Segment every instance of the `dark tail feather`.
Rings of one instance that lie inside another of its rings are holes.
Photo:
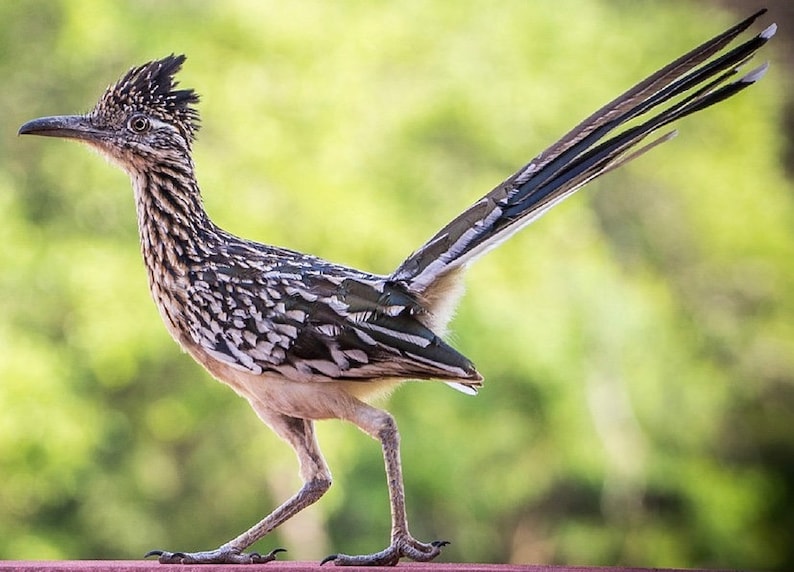
[[[593,179],[637,157],[674,136],[673,131],[641,147],[635,148],[646,136],[672,122],[729,98],[761,78],[766,69],[766,64],[729,83],[725,82],[775,34],[776,26],[772,24],[756,36],[708,62],[766,11],[762,10],[669,64],[591,115],[520,170],[448,224],[398,268],[391,278],[404,283],[414,292],[424,292],[445,274],[465,264],[502,242]],[[644,122],[626,129],[605,140],[609,133],[655,108],[678,99],[674,103]]]

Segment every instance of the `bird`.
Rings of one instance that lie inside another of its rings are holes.
[[[175,54],[134,67],[108,88],[88,114],[41,117],[21,125],[19,134],[66,138],[88,145],[129,174],[133,189],[141,249],[151,294],[169,334],[197,363],[248,401],[260,419],[296,451],[302,483],[300,490],[249,529],[215,549],[197,552],[154,550],[146,554],[164,564],[261,563],[275,560],[281,548],[262,554],[245,550],[303,509],[319,500],[333,483],[315,434],[315,421],[333,418],[350,422],[381,443],[391,508],[391,533],[388,547],[366,555],[331,554],[321,564],[390,566],[405,558],[425,563],[439,556],[448,541],[419,542],[409,531],[400,454],[400,436],[393,416],[372,402],[406,380],[439,380],[466,394],[476,394],[484,379],[471,360],[444,340],[453,312],[463,293],[463,275],[473,261],[506,240],[586,184],[671,139],[677,131],[665,131],[648,142],[645,138],[673,122],[732,97],[764,76],[767,63],[740,75],[739,71],[777,31],[774,23],[738,45],[729,46],[766,11],[761,10],[668,64],[593,113],[451,221],[403,261],[390,275],[378,275],[333,263],[319,257],[238,237],[215,224],[204,209],[192,155],[199,128],[198,95],[193,89],[181,89],[176,77],[187,57]]]

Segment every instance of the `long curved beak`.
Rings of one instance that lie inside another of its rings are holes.
[[[57,116],[38,118],[27,122],[20,127],[18,131],[18,135],[28,134],[52,137],[70,138],[89,141],[97,138],[98,132],[89,122],[84,116],[76,115],[71,115],[67,116]]]

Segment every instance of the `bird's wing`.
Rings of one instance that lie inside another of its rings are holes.
[[[286,262],[271,272],[262,272],[261,268],[232,268],[215,265],[212,271],[196,271],[191,283],[191,295],[200,309],[190,321],[189,329],[193,340],[215,359],[234,367],[256,374],[272,372],[291,380],[306,382],[341,381],[364,381],[386,378],[465,380],[473,387],[478,387],[481,377],[472,363],[423,324],[417,317],[424,311],[412,294],[382,278],[300,256],[301,271],[290,272]],[[214,327],[212,316],[217,316],[226,327]],[[312,265],[312,271],[307,271],[306,264]]]

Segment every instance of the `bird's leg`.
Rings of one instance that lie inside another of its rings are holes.
[[[240,535],[212,551],[190,553],[182,552],[150,551],[147,556],[157,555],[162,564],[193,564],[216,563],[239,564],[268,562],[275,559],[277,553],[284,549],[277,549],[265,555],[254,553],[245,553],[244,550],[299,512],[316,501],[327,491],[331,484],[331,476],[317,444],[312,421],[290,417],[268,411],[255,405],[258,415],[295,449],[300,463],[300,474],[304,484],[298,492],[262,520]]]
[[[395,566],[402,556],[415,561],[430,561],[440,554],[442,547],[449,543],[445,541],[436,541],[429,543],[419,542],[409,534],[405,505],[405,498],[399,448],[399,433],[394,419],[386,412],[361,403],[347,419],[354,423],[382,443],[390,501],[392,522],[391,533],[391,544],[385,549],[374,554],[352,556],[344,554],[334,554],[323,560],[323,564],[333,561],[337,566]]]

